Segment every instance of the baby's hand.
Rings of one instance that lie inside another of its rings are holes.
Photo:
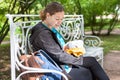
[[[66,49],[70,49],[69,48],[66,44],[64,47],[63,45],[63,50],[66,51]]]

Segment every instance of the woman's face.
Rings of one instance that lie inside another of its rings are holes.
[[[51,16],[48,12],[46,16],[46,22],[49,28],[55,27],[56,28],[60,26],[64,17],[64,11],[60,12],[58,12]]]

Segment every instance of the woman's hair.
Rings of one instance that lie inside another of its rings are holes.
[[[46,13],[49,13],[50,15],[54,15],[55,13],[64,11],[64,10],[63,6],[59,3],[57,2],[53,2],[49,4],[48,4],[43,11],[40,11],[40,17],[42,21],[46,19]]]

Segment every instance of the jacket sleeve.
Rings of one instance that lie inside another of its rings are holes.
[[[61,46],[59,44],[55,39],[54,36],[51,31],[47,30],[43,31],[41,31],[40,34],[38,34],[36,39],[34,41],[35,44],[34,44],[38,49],[42,49],[46,52],[47,52],[49,56],[50,56],[57,62],[64,63],[65,64],[69,64],[77,66],[81,65],[80,64],[80,58],[78,58],[68,54],[62,50]]]

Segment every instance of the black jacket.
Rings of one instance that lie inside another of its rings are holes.
[[[69,64],[77,66],[81,65],[80,64],[80,58],[77,58],[73,56],[68,54],[65,52],[64,52],[57,39],[57,38],[53,32],[48,28],[43,25],[42,22],[40,22],[32,28],[31,32],[30,41],[34,48],[34,51],[36,51],[40,49],[44,50],[47,54],[55,60],[59,65],[64,64]]]

